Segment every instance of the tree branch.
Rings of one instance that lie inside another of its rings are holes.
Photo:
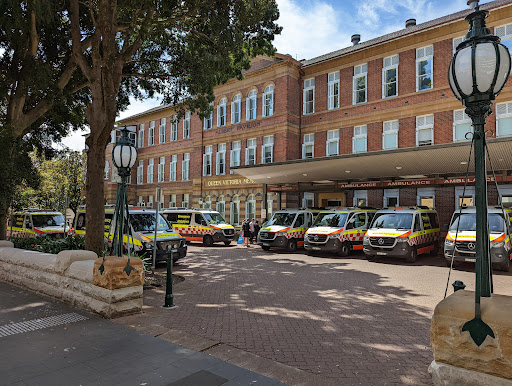
[[[31,21],[30,19],[31,25],[30,31],[31,45],[31,52],[30,52],[33,57],[36,57],[39,41],[36,26],[36,15],[34,11],[31,11]]]
[[[82,47],[82,43],[80,31],[80,27],[79,8],[78,0],[70,0],[70,12],[72,44],[72,54],[75,61],[78,65],[88,80],[91,81],[92,75],[91,67],[89,65],[83,53]]]

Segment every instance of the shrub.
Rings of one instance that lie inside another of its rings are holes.
[[[10,239],[14,244],[15,248],[30,250],[53,254],[57,254],[64,250],[85,250],[84,238],[80,237],[67,236],[66,238],[37,237],[35,238],[19,238],[11,237]]]

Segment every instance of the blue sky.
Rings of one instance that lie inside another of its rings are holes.
[[[299,60],[308,59],[352,45],[350,39],[352,34],[360,34],[362,42],[404,28],[406,19],[415,18],[418,24],[468,8],[466,0],[277,0],[280,12],[280,17],[278,22],[283,28],[281,35],[277,36],[274,43],[279,53],[288,54]],[[133,100],[129,108],[125,111],[120,113],[120,119],[160,105],[160,101],[155,99],[142,102]],[[83,133],[76,132],[63,141],[66,145],[76,150],[81,150],[84,146]],[[490,1],[480,1],[481,5]]]

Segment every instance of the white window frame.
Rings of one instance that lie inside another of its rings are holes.
[[[190,203],[190,193],[189,195],[188,193],[183,195],[182,205],[180,206],[187,208],[189,207]]]
[[[512,118],[512,102],[502,102],[504,103],[499,103],[495,105],[496,113],[496,137],[508,137],[512,136],[512,134],[509,134],[505,135],[501,133],[500,132],[500,120],[503,119],[507,119]]]
[[[464,138],[457,138],[456,132],[457,125],[466,124],[470,123],[471,127],[471,132],[473,132],[472,119],[465,113],[465,109],[460,109],[458,110],[454,110],[453,113],[453,142],[459,142],[470,141],[472,137],[467,138],[463,137]]]
[[[177,116],[174,116],[171,121],[171,125],[170,140],[171,142],[179,140],[178,139],[178,125]]]
[[[273,153],[274,139],[274,135],[270,135],[268,136],[264,136],[263,139],[262,152],[261,163],[273,163]],[[266,149],[270,150],[270,160],[271,161],[267,162],[265,154]]]
[[[364,104],[362,103],[367,103],[368,97],[367,93],[368,89],[367,76],[368,69],[368,65],[369,64],[366,63],[355,66],[354,65],[353,88],[353,105]],[[364,90],[365,94],[365,98],[364,101],[358,102],[357,101],[357,92],[360,90],[357,90],[357,82],[359,78],[363,78],[364,76],[365,85]]]
[[[205,146],[205,152],[203,155],[203,176],[211,176],[212,174],[212,158],[213,154],[212,145],[208,145],[210,146]]]
[[[109,173],[110,165],[108,161],[105,161],[104,176],[104,180],[109,180]]]
[[[315,140],[314,138],[315,136],[314,132],[309,134],[304,134],[303,139],[302,153],[302,157],[303,159],[314,158],[314,154]],[[311,157],[306,157],[307,151],[307,147],[311,145]]]
[[[268,117],[273,116],[274,112],[274,85],[268,85],[264,90],[264,91],[262,95],[262,117]]]
[[[314,204],[315,200],[315,194],[311,192],[304,192],[302,202],[302,207],[305,208],[311,208],[315,206]],[[311,203],[311,205],[308,204]]]
[[[383,202],[383,206],[384,208],[389,207],[389,199],[392,198],[396,198],[397,200],[396,208],[397,207],[399,207],[399,198],[400,194],[399,193],[399,189],[384,189]]]
[[[463,198],[463,192],[465,198],[472,198],[473,202],[473,206],[475,203],[475,187],[473,186],[466,186],[465,192],[463,186],[456,186],[455,189],[455,209],[459,209],[460,205],[459,204],[460,198]]]
[[[211,198],[212,197],[208,195],[204,197],[202,208],[207,209],[211,209],[212,203]]]
[[[241,141],[235,141],[231,143],[230,160],[230,167],[236,167],[241,166]],[[234,171],[230,171],[231,175],[232,174],[236,173]]]
[[[165,143],[166,139],[166,118],[161,118],[159,129],[159,143]]]
[[[164,182],[165,180],[165,157],[160,157],[158,167],[158,182]]]
[[[219,175],[225,175],[226,173],[226,143],[221,143],[223,144],[218,144],[218,150],[216,154],[216,174]]]
[[[270,219],[273,213],[273,194],[271,193],[267,195],[267,199],[266,214],[266,218],[269,219]]]
[[[382,81],[382,98],[384,99],[396,97],[398,96],[398,79],[399,55],[397,54],[395,55],[383,58]],[[394,82],[386,82],[387,78],[386,77],[388,71],[395,69],[395,77],[396,91],[395,95],[387,95],[387,85]]]
[[[255,195],[253,194],[249,194],[246,201],[245,216],[247,218],[251,220],[256,218],[256,202]],[[253,207],[253,211],[250,210],[251,205]]]
[[[152,158],[148,160],[147,173],[147,183],[153,183],[154,162],[154,159]]]
[[[398,139],[399,125],[399,121],[397,120],[390,120],[392,121],[387,121],[383,122],[382,146],[382,149],[385,150],[397,149],[398,147]],[[395,136],[396,146],[394,147],[386,147],[386,142],[385,140],[386,136],[391,136],[391,135]]]
[[[183,155],[182,170],[182,179],[183,181],[187,181],[189,180],[190,166],[190,153],[186,153]]]
[[[435,208],[435,188],[418,188],[417,191],[417,205],[420,206],[421,204],[421,199],[424,197],[432,197],[433,201],[433,208],[431,209]]]
[[[248,93],[248,97],[246,99],[246,120],[248,121],[255,120],[257,116],[257,91],[258,90],[254,89]]]
[[[247,140],[247,146],[245,150],[245,165],[256,165],[257,159],[257,140],[256,138],[252,138]],[[254,155],[254,162],[250,162],[253,161],[249,159],[249,156],[252,152]]]
[[[433,59],[434,51],[433,45],[421,47],[416,50],[416,71],[415,69],[416,77],[416,92],[432,90],[434,87],[434,72],[433,63],[434,65]],[[431,64],[431,74],[426,74],[420,76],[419,71],[419,64],[423,61],[427,61],[425,60],[430,60]],[[431,87],[420,90],[420,77],[424,77],[430,75],[431,79]]]
[[[306,115],[313,114],[315,111],[315,78],[311,78],[304,80],[303,97],[303,114]]]
[[[338,109],[340,106],[340,71],[336,71],[328,74],[328,110]]]
[[[234,195],[230,203],[230,224],[235,226],[240,224],[240,200],[238,195]],[[235,204],[237,207],[237,218],[235,218],[234,214],[235,214],[233,209],[234,209]]]
[[[177,179],[177,155],[171,155],[170,167],[169,170],[170,170],[169,175],[169,180],[172,181],[176,181]]]
[[[186,112],[183,121],[183,139],[188,139],[190,138],[191,120],[191,114],[190,112]]]
[[[173,208],[177,206],[177,194],[171,194],[170,197],[169,208]]]
[[[155,144],[154,140],[155,122],[156,121],[150,121],[148,133],[148,146],[152,146]]]
[[[358,206],[358,202],[360,199],[364,199],[366,201],[365,205],[361,205],[364,206],[368,206],[368,191],[366,190],[356,190],[354,191],[353,202],[353,206]]]
[[[153,208],[153,195],[150,195],[148,198],[147,208],[148,207]]]
[[[434,114],[428,114],[430,115],[417,116],[416,119],[416,146],[425,146],[434,145]],[[431,130],[431,144],[423,143],[420,144],[419,137],[419,133],[423,130]]]
[[[223,195],[220,195],[217,199],[216,203],[216,207],[215,210],[220,213],[223,218],[225,218],[225,199]]]
[[[326,150],[326,155],[329,156],[334,156],[339,155],[339,129],[334,129],[336,130],[331,130],[327,131]],[[331,154],[329,151],[329,144],[331,143],[336,143],[336,153]]]
[[[508,24],[495,27],[494,32],[494,34],[500,38],[501,39],[501,43],[505,45],[510,50],[508,51],[512,53],[512,23]]]
[[[355,153],[363,153],[367,152],[367,125],[362,125],[360,126],[355,126],[353,130],[353,136],[352,140],[353,144],[352,152]],[[357,150],[357,146],[356,146],[359,140],[364,140],[364,150]]]
[[[232,101],[231,104],[231,124],[236,124],[241,122],[241,94],[239,93],[234,96]]]
[[[143,173],[144,161],[140,159],[137,168],[137,184],[143,184]]]
[[[140,126],[138,134],[138,148],[143,148],[144,146],[144,124],[140,124]]]
[[[226,98],[222,98],[219,102],[218,106],[217,107],[217,127],[221,127],[226,125],[226,110],[227,100]]]
[[[204,119],[203,124],[203,128],[204,130],[208,130],[212,129],[213,125],[213,110],[212,110],[209,115],[209,117]],[[212,104],[210,104],[210,108],[212,108]]]

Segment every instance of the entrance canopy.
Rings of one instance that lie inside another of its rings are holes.
[[[435,175],[444,176],[465,174],[470,150],[470,142],[463,142],[401,149],[370,152],[361,154],[354,154],[288,161],[269,164],[231,168],[237,173],[258,183],[275,185],[284,184],[295,184],[303,182],[323,184],[338,181],[363,181],[375,179],[401,179],[422,178]],[[488,139],[489,151],[492,165],[495,170],[512,170],[512,140],[508,138]],[[470,175],[473,175],[473,155],[470,165]],[[489,161],[486,167],[490,170]]]

